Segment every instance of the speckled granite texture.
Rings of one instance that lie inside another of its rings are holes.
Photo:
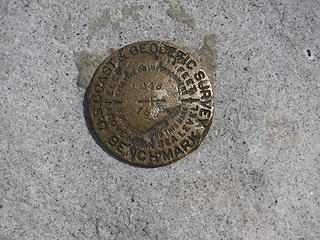
[[[88,1],[72,0],[68,1],[30,0],[16,1],[0,0],[0,107],[0,240],[41,239],[47,240],[92,239],[151,239],[176,240],[195,239],[316,240],[320,239],[320,69],[319,49],[320,29],[320,5],[318,0],[256,1],[106,1],[98,0]],[[87,127],[83,112],[83,100],[88,77],[100,60],[112,51],[130,43],[149,39],[169,41],[198,53],[214,80],[215,100],[215,112],[213,126],[200,148],[189,156],[169,166],[154,169],[138,168],[122,163],[106,153],[94,140]]]

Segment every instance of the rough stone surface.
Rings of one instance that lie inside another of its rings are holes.
[[[197,239],[268,239],[320,240],[320,130],[320,87],[319,83],[320,67],[319,49],[320,29],[319,21],[320,3],[314,0],[227,1],[223,0],[185,1],[82,1],[78,0],[62,1],[17,1],[1,0],[0,5],[0,93],[0,239],[20,240],[25,239]],[[151,39],[169,41],[198,51],[211,69],[215,92],[215,112],[213,125],[199,150],[170,166],[153,169],[137,168],[118,161],[100,148],[88,130],[83,112],[84,89],[78,86],[79,71],[75,60],[78,52],[107,56],[111,48],[116,49],[133,42]],[[176,5],[195,21],[194,28],[169,14],[171,8]],[[217,52],[217,68],[210,56]]]
[[[140,10],[144,8],[144,5],[133,5],[130,7],[126,5],[124,5],[121,11],[122,18],[118,18],[114,21],[114,16],[110,15],[110,12],[108,8],[106,8],[99,18],[98,18],[90,25],[89,30],[90,28],[90,33],[87,38],[87,43],[89,47],[91,44],[91,40],[93,39],[99,34],[100,30],[104,29],[107,25],[108,23],[112,24],[114,28],[118,29],[120,26],[120,22],[124,22],[130,18],[130,17],[135,21],[139,20],[140,16],[138,12]]]
[[[201,48],[195,48],[190,50],[195,57],[200,60],[208,75],[212,81],[212,83],[215,78],[214,75],[217,68],[217,61],[216,40],[216,34],[212,34],[208,35],[204,36],[203,44]]]
[[[78,81],[78,86],[85,89],[88,87],[91,80],[94,72],[97,68],[103,61],[106,57],[100,55],[89,53],[85,51],[80,51],[82,52],[77,52],[75,55],[75,63],[77,67],[79,72]]]
[[[186,13],[186,11],[182,6],[176,5],[171,5],[169,9],[167,11],[168,16],[174,20],[179,22],[187,24],[190,28],[194,29],[196,26],[196,24],[194,18]]]

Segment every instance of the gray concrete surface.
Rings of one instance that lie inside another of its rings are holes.
[[[281,239],[320,240],[320,78],[319,50],[320,28],[320,4],[318,0],[295,1],[230,1],[224,0],[208,1],[108,1],[96,0],[90,1],[72,0],[68,1],[30,0],[15,1],[0,0],[0,79],[0,239],[169,239]],[[133,42],[150,39],[169,41],[199,53],[214,80],[216,107],[213,125],[201,148],[187,157],[169,166],[153,169],[137,168],[118,161],[102,150],[95,142],[87,128],[83,113],[83,100],[86,83],[78,84],[78,79],[84,79],[83,68],[88,69],[99,60],[99,56],[108,56],[112,50]],[[205,43],[205,38],[212,40],[215,35],[215,41]]]

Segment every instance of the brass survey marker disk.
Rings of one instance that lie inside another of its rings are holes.
[[[134,164],[153,167],[169,164],[178,160],[198,148],[207,133],[212,122],[214,100],[211,84],[206,73],[197,60],[187,52],[179,47],[167,42],[150,41],[136,43],[126,46],[115,52],[102,63],[96,71],[90,84],[88,94],[88,108],[92,126],[101,142],[112,152],[122,159]]]

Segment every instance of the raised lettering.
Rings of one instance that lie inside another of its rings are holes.
[[[194,68],[192,67],[196,67],[196,65],[195,61],[191,60],[189,60],[186,65],[187,68],[191,70]]]
[[[151,151],[149,153],[149,160],[153,162],[158,162],[160,160],[160,156],[161,156],[159,152],[155,152],[153,155]]]
[[[120,154],[124,154],[124,150],[123,152],[125,146],[126,148],[127,146],[127,144],[123,143],[125,142],[120,141],[116,148],[116,149]]]
[[[200,109],[199,114],[201,116],[203,116],[209,118],[211,114],[211,111],[206,109]]]
[[[118,143],[119,139],[115,136],[114,135],[110,137],[109,140],[109,144],[112,146],[114,146]]]
[[[189,78],[189,76],[188,72],[185,72],[181,75],[183,79],[186,79],[188,76]]]
[[[174,148],[174,153],[176,158],[177,156],[178,158],[179,154],[183,154],[183,150],[182,152],[181,148],[179,148],[179,147],[175,145]]]
[[[180,142],[180,146],[182,147],[184,151],[187,151],[189,147],[190,149],[192,146],[190,144],[189,140],[185,139]]]
[[[97,128],[99,131],[103,130],[107,128],[107,123],[105,121],[101,120],[99,121],[97,121],[96,124]]]
[[[199,81],[205,78],[205,74],[201,71],[198,72],[194,74],[194,78],[198,81]]]
[[[172,159],[173,159],[173,154],[171,149],[169,147],[167,152],[163,151],[161,152],[162,154],[163,160],[165,161],[169,160],[168,161]]]
[[[200,140],[200,135],[198,133],[196,134],[192,131],[190,136],[188,136],[188,139],[192,141],[193,147],[197,146]]]
[[[90,101],[94,103],[98,103],[102,101],[102,99],[101,95],[92,95],[90,99]]]
[[[145,151],[141,150],[139,150],[137,154],[138,160],[140,161],[144,161],[145,159],[146,154]]]
[[[203,94],[201,98],[202,99],[206,99],[211,97],[211,91],[207,89],[206,90],[202,90],[200,91],[202,95]]]
[[[146,43],[141,43],[138,45],[140,52],[141,53],[147,53],[147,51],[145,49]]]
[[[155,54],[158,50],[158,46],[154,43],[151,43],[149,46],[149,50],[150,52]]]
[[[103,87],[99,85],[94,85],[94,91],[98,93],[104,92],[103,91]]]
[[[212,109],[211,108],[208,104],[212,103],[211,102],[210,98],[209,100],[208,100],[204,102],[204,101],[200,103],[201,105],[202,106],[208,109]]]
[[[207,125],[208,119],[198,119],[199,125],[200,126],[204,127],[204,129]]]
[[[138,54],[138,50],[136,46],[131,46],[129,49],[130,54],[133,56],[134,56]]]

